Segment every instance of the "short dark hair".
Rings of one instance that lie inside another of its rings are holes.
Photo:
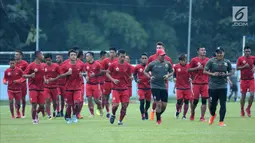
[[[187,59],[186,55],[182,53],[182,54],[179,55],[179,61],[183,61]]]
[[[35,57],[40,53],[41,53],[40,49],[39,51],[35,51],[34,53]]]
[[[71,53],[76,53],[77,54],[75,50],[73,49],[72,49],[68,51],[68,55],[69,57]]]
[[[118,56],[121,54],[126,54],[126,51],[122,49],[121,49],[119,50],[118,51]]]
[[[45,59],[49,58],[52,59],[52,54],[50,53],[46,53],[44,56]]]
[[[94,57],[94,53],[89,51],[89,52],[86,53],[86,55],[89,54],[93,57]]]
[[[252,49],[248,46],[246,46],[245,45],[244,50],[248,49]]]
[[[78,50],[77,52],[77,56],[79,59],[82,55],[83,57],[83,51],[82,50]]]
[[[17,49],[17,50],[14,51],[17,52],[22,56],[23,56],[23,52],[22,51]]]
[[[101,57],[106,55],[106,51],[100,51],[100,57]]]
[[[201,48],[205,48],[201,46],[202,47],[198,47],[197,50],[198,52]]]
[[[140,59],[142,56],[147,56],[148,57],[147,53],[143,53],[140,55]]]
[[[162,42],[157,42],[156,45],[159,45],[164,46],[164,43]]]
[[[8,60],[11,61],[15,61],[15,59],[16,58],[12,57]]]
[[[116,48],[112,48],[114,47],[110,48],[109,49],[110,52],[112,50],[116,52],[117,51]]]

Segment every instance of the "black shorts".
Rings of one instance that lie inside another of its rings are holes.
[[[168,93],[166,89],[156,89],[152,88],[151,91],[152,91],[153,99],[156,101],[168,102]]]
[[[235,84],[230,87],[230,88],[232,92],[237,92],[238,90],[238,88],[236,84]]]

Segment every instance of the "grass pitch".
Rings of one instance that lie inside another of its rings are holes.
[[[51,120],[49,120],[40,116],[40,122],[37,126],[32,124],[30,110],[30,106],[27,106],[26,119],[16,119],[12,120],[9,111],[9,107],[1,102],[0,111],[0,143],[54,143],[58,142],[63,143],[79,143],[83,142],[90,143],[157,143],[255,143],[255,117],[248,118],[249,117],[241,118],[240,115],[239,103],[227,103],[227,112],[225,122],[228,126],[224,127],[218,127],[218,116],[213,125],[208,125],[208,123],[202,123],[198,121],[200,116],[200,104],[197,109],[195,121],[176,119],[174,118],[175,108],[175,103],[169,103],[167,109],[162,117],[162,124],[158,126],[154,121],[142,121],[139,112],[139,104],[131,104],[128,108],[127,116],[125,117],[123,126],[117,126],[117,119],[112,126],[106,118],[97,116],[94,118],[88,118],[89,113],[86,105],[84,106],[82,115],[84,116],[84,119],[78,121],[80,123],[68,125],[63,118],[58,118]],[[255,104],[252,110],[252,114],[255,116]],[[210,117],[207,109],[206,120]],[[188,111],[188,117],[190,115]]]

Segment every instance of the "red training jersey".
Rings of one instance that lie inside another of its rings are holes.
[[[99,79],[99,83],[104,83],[105,79],[106,81],[106,76],[104,72],[103,74],[98,77]],[[97,60],[96,63],[97,61],[100,65],[101,69],[104,69],[102,64],[103,62],[104,61]]]
[[[26,67],[27,69],[28,63],[24,60],[20,60],[22,61],[16,62],[16,65],[15,66],[19,68],[23,71],[25,71]]]
[[[149,57],[147,65],[152,62],[158,59],[156,54],[155,54],[153,55],[152,55]],[[166,54],[164,58],[167,62],[168,60],[171,64],[172,66],[173,64],[172,59],[168,56]]]
[[[241,80],[249,80],[254,79],[254,76],[252,70],[254,66],[255,62],[254,58],[255,58],[254,56],[244,57],[246,56],[242,56],[238,58],[236,65],[237,67],[240,66],[244,66],[247,62],[249,65],[249,67],[247,68],[241,69]]]
[[[208,84],[209,77],[208,76],[208,75],[203,73],[203,69],[199,69],[201,70],[195,70],[197,71],[190,72],[192,76],[192,83],[195,84]],[[200,66],[198,65],[202,65],[202,67],[205,67],[206,63],[208,62],[209,58],[205,57],[206,58],[202,59],[198,57],[195,57],[191,59],[189,66],[189,68],[194,68]]]
[[[176,75],[176,85],[175,83],[176,89],[190,89],[190,80],[189,82],[190,75],[188,71],[189,65],[187,64],[184,66],[180,64],[176,64],[174,67],[174,71]]]
[[[130,77],[132,76],[132,72],[133,74],[134,72],[135,67],[130,64],[129,63],[131,70],[131,72]],[[131,87],[132,87],[132,80],[133,79],[129,78],[128,82],[128,86]]]
[[[119,83],[118,84],[114,84],[112,81],[112,89],[119,90],[128,89],[128,83],[130,78],[131,72],[131,68],[129,63],[125,62],[122,64],[121,64],[117,61],[115,62],[114,62],[110,65],[108,70],[110,71],[110,76],[111,74],[112,78],[119,80]]]
[[[22,79],[24,80],[26,80],[22,78],[23,74],[23,72],[20,68],[14,67],[16,68],[11,69],[13,68],[9,68],[5,70],[4,75],[4,82],[8,82],[8,90],[19,91],[21,90],[21,85]],[[12,82],[15,80],[16,80],[16,83]]]
[[[59,78],[57,81],[57,85],[62,86],[64,86],[66,81],[66,77],[62,77],[64,78]],[[63,66],[63,63],[59,64],[58,63],[59,69],[60,73]]]
[[[50,65],[45,64],[44,68],[45,74],[45,78],[47,79],[52,78],[56,78],[60,73],[60,69],[58,65],[59,64],[53,63]],[[47,84],[45,84],[45,87],[50,88],[56,88],[57,86],[58,81],[57,80],[55,81],[50,82]]]
[[[34,62],[33,62],[31,63],[30,63],[24,72],[24,74],[30,74],[35,73],[35,77],[33,78],[29,78],[28,82],[29,88],[29,90],[43,90],[44,86],[44,74],[45,76],[44,68],[44,64],[42,63],[38,64]]]
[[[89,81],[87,81],[87,83],[94,84],[99,84],[99,83],[100,79],[99,81],[100,76],[98,76],[90,77],[92,73],[95,75],[96,75],[100,74],[101,68],[100,64],[98,62],[94,61],[92,62],[94,63],[90,63],[86,62],[84,65],[84,70],[87,74],[88,78],[89,76]]]
[[[105,58],[102,62],[102,67],[104,70],[108,70],[109,67],[113,62],[118,61],[118,58],[116,58],[112,60],[109,58]],[[105,81],[109,82],[111,80],[106,77]]]
[[[146,65],[139,64],[135,67],[134,71],[134,75],[135,74],[137,75],[137,79],[139,79],[139,82],[137,83],[138,87],[138,89],[150,89],[150,78],[149,78],[144,74],[144,70]]]
[[[80,73],[83,72],[84,65],[80,64],[81,63],[76,62],[76,64],[71,64],[70,62],[66,62],[66,63],[62,65],[61,70],[61,74],[63,74],[69,71],[70,68],[72,70],[72,74],[67,76],[66,77],[66,81],[65,86],[66,90],[73,91],[77,90],[81,90],[81,85],[83,81],[83,77],[81,80],[81,76]]]

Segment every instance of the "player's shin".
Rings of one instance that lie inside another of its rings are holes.
[[[39,104],[39,106],[37,110],[37,114],[41,112],[42,112],[43,118],[45,115],[45,113],[44,104]]]
[[[250,97],[249,97],[247,109],[249,109],[250,110],[253,102],[254,100],[254,93],[251,93]]]
[[[145,111],[144,106],[144,99],[139,100],[140,102],[140,110],[142,117],[143,121],[145,118],[145,113],[144,109]]]
[[[246,94],[242,94],[240,102],[241,110],[241,112],[244,112],[244,108],[245,104]]]
[[[93,115],[94,117],[94,107],[92,99],[92,97],[88,97],[88,107],[92,117]]]
[[[160,121],[161,119],[161,113],[162,103],[159,101],[157,101],[156,104],[156,115],[157,121]],[[155,102],[155,101],[154,100],[154,102]]]
[[[26,97],[24,95],[22,98],[22,116],[25,116],[25,112],[26,102]]]
[[[184,106],[183,110],[184,108],[183,117],[187,118],[186,117],[186,115],[188,111],[189,105],[189,100],[185,99],[184,102]]]
[[[106,95],[105,106],[107,113],[111,112],[110,111],[110,107],[109,100],[110,95]]]
[[[51,103],[50,98],[47,98],[46,101],[46,111],[49,118],[51,115],[50,107]]]
[[[13,119],[14,117],[14,110],[13,99],[11,100],[9,100],[9,106],[12,117]]]
[[[68,104],[66,108],[66,118],[69,118],[70,120],[71,116],[72,107],[73,105],[72,104]]]
[[[94,99],[96,104],[97,104],[97,108],[100,112],[100,116],[102,116],[103,115],[102,104],[100,100],[98,99]]]
[[[20,100],[15,100],[15,105],[17,116],[17,118],[21,118],[20,111]]]
[[[35,120],[36,119],[37,109],[36,111],[37,105],[37,103],[32,103],[31,111],[32,119]]]
[[[118,108],[119,104],[117,103],[113,103],[112,106],[112,115],[115,116],[116,114],[116,112]]]
[[[206,98],[202,98],[201,112],[201,118],[199,119],[204,119],[204,117],[206,110],[207,106],[206,105],[207,103],[207,99]]]
[[[124,118],[126,114],[127,108],[129,104],[130,103],[122,103],[120,115],[119,122],[123,122],[122,121]]]

